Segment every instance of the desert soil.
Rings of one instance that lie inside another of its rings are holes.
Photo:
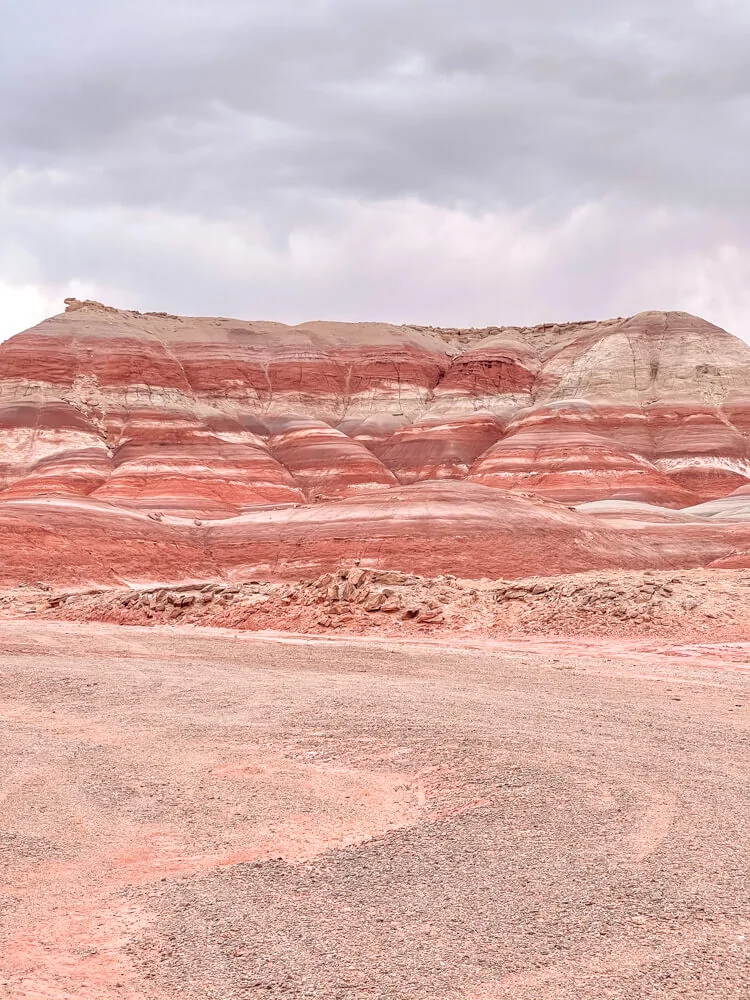
[[[601,639],[491,643],[475,649],[431,642],[273,638],[181,626],[138,627],[24,620],[0,622],[1,817],[0,822],[0,996],[15,1000],[225,1000],[259,998],[538,1000],[746,996],[750,972],[750,893],[746,876],[750,843],[750,649],[742,644],[675,646]]]

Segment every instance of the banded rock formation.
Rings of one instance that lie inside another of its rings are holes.
[[[392,566],[411,572],[499,576],[605,568],[677,568],[741,559],[750,548],[750,522],[744,490],[750,486],[750,346],[719,328],[684,313],[645,313],[628,319],[521,328],[466,330],[314,322],[299,326],[130,312],[70,299],[66,312],[0,344],[0,545],[3,582],[141,583],[263,574],[273,579],[320,574],[358,559],[366,566]]]

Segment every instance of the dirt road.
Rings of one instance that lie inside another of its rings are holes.
[[[744,646],[673,648],[594,642],[496,644],[481,650],[363,641],[277,642],[204,630],[7,621],[0,624],[0,996],[20,1000],[221,1000],[267,998],[530,1000],[747,997],[750,978],[750,654]]]

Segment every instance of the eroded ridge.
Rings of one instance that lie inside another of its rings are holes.
[[[115,585],[232,577],[306,578],[352,564],[431,575],[518,576],[603,569],[673,569],[747,565],[750,548],[750,346],[699,317],[677,312],[651,312],[614,320],[466,330],[370,323],[280,323],[139,313],[71,299],[66,311],[0,345],[0,584]]]

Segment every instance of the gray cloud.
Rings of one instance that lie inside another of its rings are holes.
[[[741,2],[614,0],[463,0],[275,0],[131,0],[113,5],[88,0],[26,0],[7,13],[0,48],[0,88],[11,98],[0,103],[0,288],[34,286],[44,299],[75,284],[124,298],[124,304],[299,319],[322,314],[439,322],[492,322],[623,311],[656,306],[705,305],[719,321],[746,322],[742,281],[750,251],[745,166],[750,145],[750,16]]]

